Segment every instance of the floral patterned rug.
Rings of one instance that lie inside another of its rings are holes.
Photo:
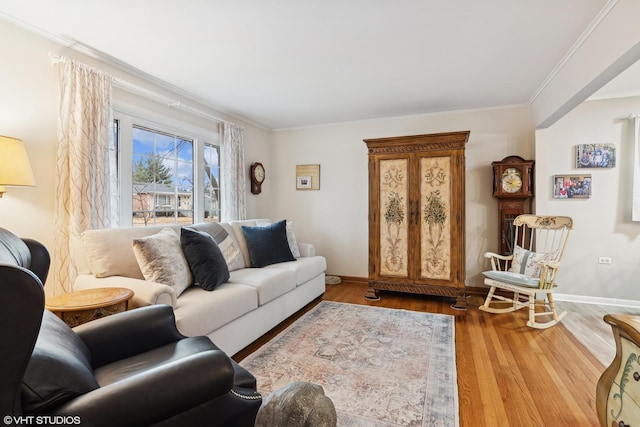
[[[456,374],[454,316],[323,301],[268,343],[240,363],[257,377],[259,391],[265,396],[293,382],[304,381],[321,385],[334,404],[338,415],[338,426],[459,426],[457,378]]]

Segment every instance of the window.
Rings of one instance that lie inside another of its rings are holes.
[[[115,121],[115,136],[118,155],[117,159],[120,225],[145,226],[167,224],[190,224],[203,221],[220,221],[220,191],[219,180],[220,172],[218,138],[217,132],[207,131],[185,125],[179,126],[161,125],[117,111],[114,115]]]
[[[134,125],[133,130],[132,187],[132,213],[134,226],[151,225],[162,223],[177,223],[188,224],[193,222],[194,174],[194,141],[184,137]]]

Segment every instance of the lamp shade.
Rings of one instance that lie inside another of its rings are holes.
[[[4,190],[3,186],[35,186],[35,181],[28,157],[22,141],[18,139],[4,136],[0,136],[0,198]]]

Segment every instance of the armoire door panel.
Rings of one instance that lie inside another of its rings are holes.
[[[451,226],[452,210],[451,187],[451,156],[443,157],[420,157],[419,162],[419,168],[420,202],[418,214],[420,231],[420,261],[419,280],[425,280],[433,279],[440,280],[451,280],[451,251],[452,239]]]
[[[379,276],[396,277],[408,277],[409,270],[409,225],[408,221],[409,203],[408,192],[409,158],[402,159],[383,159],[379,161],[379,219],[379,234],[380,238],[379,251],[380,260],[379,261]]]

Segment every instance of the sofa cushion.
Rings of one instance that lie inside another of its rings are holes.
[[[22,394],[23,413],[28,414],[45,413],[67,401],[98,388],[98,383],[94,377],[90,362],[90,353],[83,341],[60,319],[49,311],[45,309],[41,329],[23,379]]]
[[[258,304],[262,305],[296,288],[295,274],[293,271],[284,269],[270,269],[262,268],[258,269],[246,268],[231,272],[230,283],[242,284],[250,286],[256,289],[258,296]]]
[[[213,331],[253,310],[258,307],[258,298],[256,289],[250,286],[227,282],[216,288],[215,292],[208,292],[198,287],[190,287],[179,298],[174,312],[176,317],[176,324],[181,333],[188,336],[208,335]]]
[[[491,270],[482,272],[487,278],[498,281],[517,285],[538,288],[540,279],[532,278],[524,274],[516,273],[509,271],[501,271]]]
[[[277,263],[297,260],[291,252],[287,238],[286,231],[286,221],[285,220],[265,226],[255,226],[257,227],[243,226],[242,228],[245,238],[250,261],[250,267],[254,268],[258,268]]]
[[[280,269],[289,270],[293,272],[295,276],[296,285],[301,285],[322,273],[326,270],[326,261],[324,257],[320,256],[313,256],[311,257],[306,257],[298,258],[296,262],[286,262],[275,264],[265,267],[265,269]]]
[[[211,235],[203,231],[198,231],[187,227],[181,229],[180,243],[185,257],[193,274],[196,284],[206,290],[211,291],[229,279],[229,271],[225,260],[223,254]]]
[[[156,234],[141,238],[134,239],[132,244],[134,253],[144,277],[148,281],[160,283],[164,284],[173,288],[177,297],[188,287],[192,284],[193,278],[188,264],[182,251],[180,240],[179,236],[170,228],[166,228]]]

